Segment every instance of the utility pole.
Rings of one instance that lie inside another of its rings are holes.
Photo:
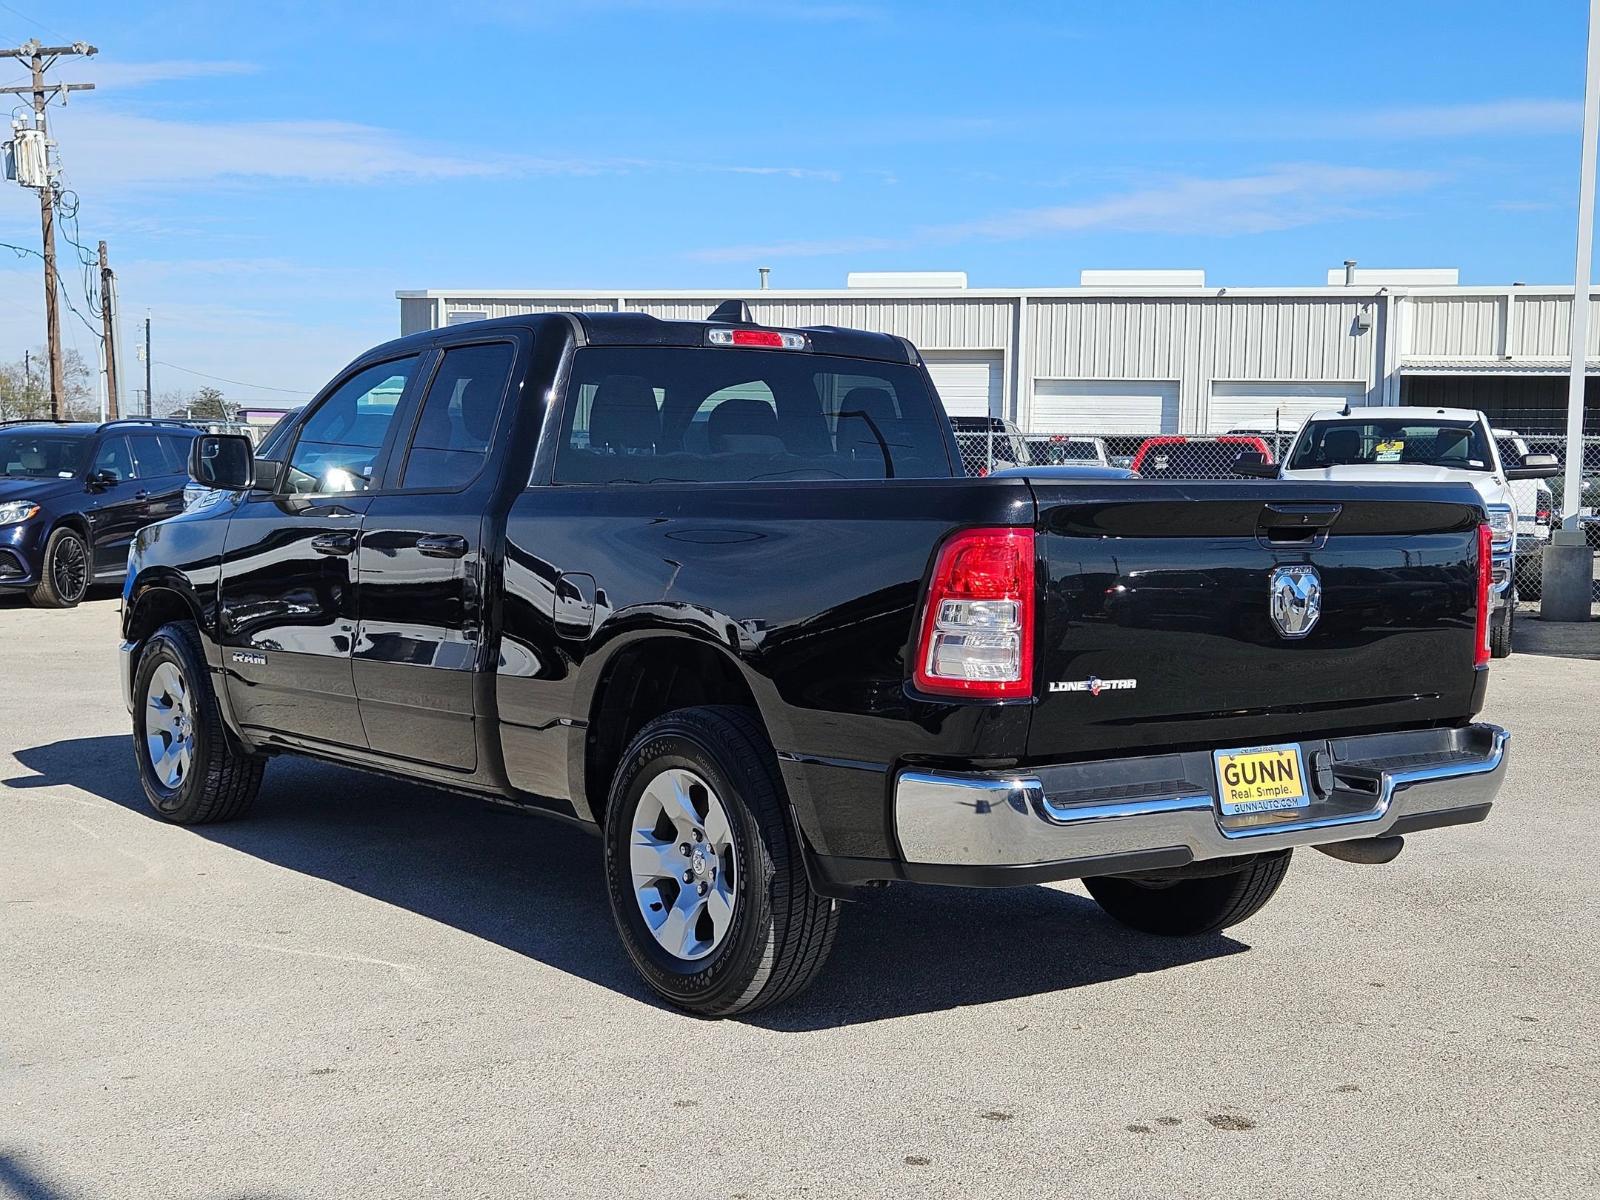
[[[153,416],[153,410],[151,333],[151,321],[150,312],[147,308],[147,317],[145,323],[144,350],[145,380],[145,416]]]
[[[98,251],[101,285],[101,302],[106,379],[109,419],[115,420],[120,416],[118,368],[116,350],[114,307],[114,276],[108,261],[107,243],[101,239],[98,244]]]
[[[19,135],[25,132],[31,135],[28,140],[36,144],[38,156],[35,166],[42,169],[26,176],[19,167],[18,182],[39,191],[43,248],[47,336],[50,364],[50,398],[52,419],[59,420],[63,417],[64,381],[58,302],[58,281],[55,262],[54,215],[58,186],[57,176],[50,166],[46,108],[51,99],[75,91],[92,90],[95,85],[79,83],[47,83],[43,75],[62,56],[89,56],[97,53],[97,48],[82,41],[69,46],[42,46],[36,38],[19,47],[0,50],[0,58],[8,57],[29,62],[32,85],[0,88],[0,94],[31,95],[34,112],[34,124],[31,130],[17,129]]]

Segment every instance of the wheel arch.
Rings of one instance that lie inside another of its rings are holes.
[[[680,708],[708,705],[729,705],[750,710],[770,742],[771,734],[748,666],[723,646],[691,635],[656,631],[618,640],[590,673],[591,685],[574,710],[588,718],[583,738],[575,740],[571,777],[575,784],[574,806],[581,815],[603,825],[611,780],[629,743],[644,725],[662,714]]]

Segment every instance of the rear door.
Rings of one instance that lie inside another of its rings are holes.
[[[1470,715],[1474,688],[1477,508],[1474,493],[1464,486],[1190,483],[1118,482],[1104,486],[1033,484],[1039,500],[1039,547],[1046,583],[1037,643],[1038,700],[1028,751],[1041,756],[1130,754],[1289,740],[1313,730],[1327,733],[1452,721]],[[1310,570],[1320,588],[1320,614],[1303,632],[1274,618],[1272,593],[1286,574],[1299,582]]]
[[[351,655],[356,633],[355,557],[372,481],[380,476],[398,429],[396,416],[416,373],[419,355],[412,355],[356,368],[324,393],[294,433],[278,490],[249,493],[238,505],[230,522],[220,588],[220,633],[230,698],[241,723],[255,729],[286,734],[298,740],[366,747],[352,679]]]
[[[486,468],[519,349],[515,340],[498,340],[446,347],[426,387],[407,446],[393,455],[380,492],[371,498],[364,517],[357,562],[359,623],[353,658],[353,678],[368,744],[375,751],[468,772],[476,766],[474,687],[483,632],[483,523],[494,480]]]
[[[143,495],[145,524],[151,523],[176,515],[183,510],[183,488],[187,480],[187,449],[191,438],[173,434],[141,431],[129,435],[140,483],[137,494]]]

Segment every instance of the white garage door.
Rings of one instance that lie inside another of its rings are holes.
[[[1001,359],[999,355],[977,355],[955,352],[924,351],[924,360],[947,413],[953,416],[985,416],[1001,414]]]
[[[1178,424],[1178,384],[1174,381],[1148,380],[1039,380],[1035,384],[1030,432],[1100,434],[1176,432]]]
[[[1274,383],[1270,382],[1215,382],[1212,387],[1206,430],[1211,433],[1224,433],[1231,429],[1296,431],[1315,411],[1340,408],[1347,402],[1360,406],[1366,402],[1366,385],[1355,382]]]

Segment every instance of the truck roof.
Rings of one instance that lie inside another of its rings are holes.
[[[804,334],[813,352],[897,363],[914,363],[920,360],[911,342],[898,336],[833,326],[782,327],[762,325],[750,319],[718,319],[725,309],[720,309],[707,320],[663,320],[647,314],[632,312],[550,312],[507,316],[470,323],[470,332],[491,332],[497,329],[523,329],[537,335],[555,325],[564,325],[576,335],[579,345],[708,347],[707,331],[713,328],[747,328]],[[437,337],[469,330],[469,326],[459,325],[416,333],[396,340],[363,355],[363,359],[382,353],[430,345]]]
[[[1309,420],[1363,419],[1370,420],[1395,419],[1439,419],[1470,422],[1484,419],[1483,414],[1476,410],[1430,406],[1352,406],[1346,410],[1324,410],[1313,413]]]

